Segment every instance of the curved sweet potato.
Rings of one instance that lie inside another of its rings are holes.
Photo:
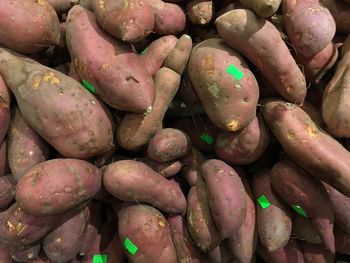
[[[267,20],[258,17],[251,11],[243,9],[236,9],[222,15],[216,19],[215,23],[220,36],[231,46],[251,60],[255,65],[266,77],[272,84],[274,88],[278,91],[280,95],[289,101],[302,104],[305,98],[306,92],[306,83],[303,75],[282,39],[278,30]]]
[[[60,37],[60,27],[59,20],[54,9],[45,1],[33,1],[11,0],[2,0],[0,3],[0,44],[17,52],[27,54],[31,54],[43,50],[52,45],[58,45]]]
[[[67,45],[76,70],[82,81],[86,81],[93,86],[92,92],[97,94],[108,104],[116,109],[138,113],[142,114],[151,111],[155,95],[153,80],[144,67],[138,56],[134,53],[129,45],[114,39],[106,33],[98,26],[95,15],[91,12],[78,5],[69,10],[67,21],[66,30]],[[96,49],[96,45],[101,48]],[[107,2],[105,0],[101,3]]]
[[[149,35],[153,30],[155,22],[155,17],[154,10],[147,0],[146,1],[138,0],[130,0],[126,2],[122,0],[92,0],[93,9],[97,19],[102,28],[115,37],[123,41],[130,42],[135,42],[140,41]]]
[[[144,163],[132,160],[121,160],[123,161],[118,161],[108,166],[104,173],[103,180],[106,190],[118,198],[125,201],[133,201],[150,203],[159,209],[166,212],[173,213],[180,213],[184,214],[186,210],[186,200],[179,186],[175,183],[166,179],[154,171]]]
[[[246,62],[240,54],[226,45],[222,39],[215,38],[199,43],[193,50],[189,61],[188,72],[197,94],[211,121],[220,128],[229,131],[236,131],[244,128],[252,121],[255,116],[259,92],[258,85],[254,76],[248,68]]]
[[[29,213],[36,215],[48,215],[59,214],[68,210],[80,204],[94,196],[99,190],[101,186],[102,172],[93,165],[85,161],[76,159],[53,159],[42,163],[29,170],[18,182],[16,188],[16,200],[20,208]]]

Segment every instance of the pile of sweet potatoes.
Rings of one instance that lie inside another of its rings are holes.
[[[274,263],[320,263],[349,262],[350,256],[350,0],[43,0],[0,0],[0,263],[28,262],[33,263]]]

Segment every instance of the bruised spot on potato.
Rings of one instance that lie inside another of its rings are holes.
[[[237,119],[233,119],[232,121],[227,124],[227,129],[228,127],[231,131],[235,131],[239,129],[239,121]]]
[[[100,0],[99,3],[99,7],[100,9],[105,11],[106,10],[105,7],[105,2],[102,0]]]

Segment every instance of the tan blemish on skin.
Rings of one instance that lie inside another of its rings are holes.
[[[7,225],[10,232],[14,231],[15,230],[15,226],[9,221],[7,221],[6,224]]]
[[[315,137],[317,132],[317,128],[315,126],[311,125],[309,125],[307,129],[308,133],[311,137]]]
[[[34,76],[32,86],[32,88],[36,90],[40,85],[42,80],[40,76],[36,75],[38,76]]]
[[[44,0],[37,0],[37,3],[40,5],[45,6],[46,5],[46,1]]]
[[[290,86],[288,88],[287,86],[287,91],[288,93],[292,93],[294,90],[294,88]]]
[[[56,241],[58,243],[59,243],[63,240],[61,238],[57,238]]]
[[[165,227],[165,224],[163,220],[159,220],[158,223],[161,227]]]
[[[102,0],[100,0],[99,3],[99,7],[100,9],[105,11],[106,10],[105,7],[105,2]]]
[[[288,140],[293,139],[295,138],[295,133],[292,131],[288,131],[287,135],[287,139],[290,139]]]
[[[239,127],[239,121],[235,119],[232,120],[232,121],[227,124],[227,127],[232,131],[236,131]]]
[[[10,17],[13,22],[15,19],[15,18],[12,14]]]
[[[48,82],[50,82],[50,84],[55,85],[60,83],[61,81],[60,79],[55,76],[54,72],[50,72],[50,71],[43,77],[43,81]]]
[[[19,235],[28,227],[26,225],[22,225],[20,222],[16,227],[17,236],[18,235]]]
[[[215,83],[210,83],[212,84],[208,84],[208,89],[213,96],[217,98],[218,98],[221,92],[220,86],[219,86]]]

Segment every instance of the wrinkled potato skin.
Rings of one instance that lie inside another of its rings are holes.
[[[23,117],[30,126],[64,156],[75,158],[85,158],[97,155],[105,152],[109,150],[113,141],[113,125],[111,117],[107,110],[102,105],[91,93],[76,81],[59,72],[52,69],[36,63],[22,60],[11,54],[5,51],[0,51],[0,71],[4,79],[14,94]]]
[[[0,31],[0,45],[10,48],[15,51],[25,54],[31,54],[43,50],[52,45],[58,45],[60,37],[60,29],[59,20],[54,9],[45,1],[33,1],[11,0],[2,0],[0,3],[0,22],[1,26]]]
[[[102,178],[102,172],[93,165],[83,160],[71,159],[52,159],[36,166],[27,172],[19,181],[16,187],[16,199],[19,205],[23,210],[35,215],[48,215],[59,214],[68,210],[91,198],[100,190]]]

